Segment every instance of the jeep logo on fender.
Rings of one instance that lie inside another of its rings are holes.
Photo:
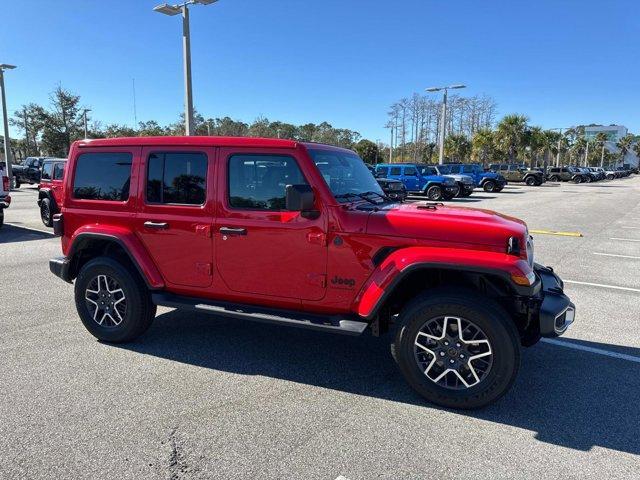
[[[336,274],[331,280],[331,284],[334,285],[341,286],[349,288],[353,288],[355,285],[355,279],[349,278],[344,278],[338,277]]]

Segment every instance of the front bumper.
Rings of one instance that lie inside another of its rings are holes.
[[[568,297],[564,293],[563,289],[564,285],[561,279],[549,268],[535,263],[534,270],[541,283],[538,316],[540,335],[544,337],[555,337],[563,334],[575,319],[575,306]]]
[[[405,200],[407,196],[407,192],[405,191],[386,191],[385,194],[388,198],[395,200],[403,201]]]

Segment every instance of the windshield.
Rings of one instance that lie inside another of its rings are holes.
[[[381,188],[371,172],[366,166],[361,158],[354,153],[334,150],[309,149],[309,153],[335,198],[341,203],[352,202],[359,195],[372,193],[372,197],[382,198],[384,194]]]
[[[435,167],[422,167],[420,170],[421,175],[423,176],[427,176],[438,175],[438,173]]]
[[[452,167],[448,165],[441,165],[437,167],[437,169],[441,175],[446,175],[452,173]]]

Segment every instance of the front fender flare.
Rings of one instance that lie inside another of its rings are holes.
[[[131,230],[119,227],[102,227],[99,225],[89,225],[79,229],[74,233],[69,242],[70,246],[66,256],[70,259],[88,243],[94,240],[104,240],[116,243],[124,250],[150,289],[160,289],[164,287],[165,283],[163,278],[143,244],[135,235]]]
[[[351,309],[363,318],[373,319],[384,302],[403,278],[414,270],[434,268],[496,275],[504,279],[514,290],[519,295],[533,295],[539,286],[539,280],[528,286],[515,283],[514,278],[525,279],[534,272],[526,261],[519,257],[505,253],[492,252],[468,249],[429,247],[409,247],[394,251],[380,264],[365,283],[356,297]]]

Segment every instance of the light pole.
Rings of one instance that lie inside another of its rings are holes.
[[[446,113],[448,90],[451,89],[458,89],[465,88],[467,85],[457,84],[459,85],[454,85],[442,87],[431,87],[426,89],[427,92],[435,92],[439,91],[444,90],[442,108],[440,131],[439,146],[439,163],[441,166],[444,162],[444,139],[446,131]]]
[[[6,173],[9,179],[10,188],[13,181],[12,170],[12,164],[9,133],[7,107],[4,82],[4,71],[7,70],[15,69],[17,66],[6,64],[0,64],[0,86],[3,109],[4,146],[4,148],[6,167]]]
[[[84,138],[87,139],[88,137],[87,117],[87,112],[89,112],[92,110],[90,109],[85,108],[84,110],[83,108],[83,112],[84,132]]]
[[[190,35],[189,18],[189,11],[188,6],[196,4],[207,5],[217,2],[219,0],[187,0],[186,2],[174,5],[164,4],[156,6],[153,10],[160,13],[171,16],[182,14],[183,40],[183,63],[185,90],[185,134],[188,136],[193,135],[194,131],[193,104],[192,90],[191,67]]]

